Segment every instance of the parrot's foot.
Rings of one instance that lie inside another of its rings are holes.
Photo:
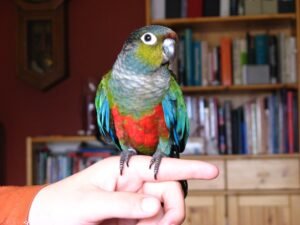
[[[120,175],[122,175],[124,166],[125,162],[128,168],[129,166],[129,161],[131,157],[132,156],[137,154],[137,153],[134,149],[130,148],[127,150],[125,150],[121,152],[120,165]]]
[[[154,163],[154,176],[155,180],[157,179],[157,175],[158,173],[160,164],[163,157],[165,157],[165,154],[161,153],[163,152],[157,151],[156,151],[152,157],[151,161],[150,162],[149,168],[150,170]]]
[[[188,185],[187,180],[182,180],[178,181],[180,182],[184,195],[184,198],[186,198],[188,191]]]

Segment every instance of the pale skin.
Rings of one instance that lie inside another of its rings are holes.
[[[175,225],[182,224],[185,217],[185,207],[183,193],[180,185],[176,180],[203,179],[214,179],[218,174],[218,170],[215,166],[201,161],[163,158],[156,181],[154,178],[153,171],[149,169],[149,162],[152,158],[148,156],[135,156],[130,159],[130,167],[125,166],[122,177],[120,174],[119,165],[120,157],[111,157],[101,161],[82,171],[59,182],[47,186],[40,191],[34,199],[29,214],[29,221],[30,225],[99,225],[106,225],[110,224],[123,225],[129,225],[133,224],[144,225]]]

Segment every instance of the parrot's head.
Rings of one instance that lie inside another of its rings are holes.
[[[158,25],[149,25],[151,26],[146,26],[139,29],[130,34],[129,38],[125,42],[119,57],[120,57],[126,60],[122,61],[130,64],[130,68],[134,70],[146,70],[150,72],[156,70],[161,67],[169,64],[174,58],[176,53],[175,53],[177,37],[176,33],[172,30],[170,28]]]

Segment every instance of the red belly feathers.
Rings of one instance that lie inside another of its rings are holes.
[[[129,115],[122,115],[115,105],[112,109],[112,114],[117,135],[121,143],[133,148],[138,151],[143,152],[145,155],[146,152],[150,154],[155,151],[159,141],[159,137],[168,138],[169,134],[168,129],[164,120],[164,115],[163,110],[161,105],[159,105],[154,108],[152,112],[147,114],[142,117],[137,119]]]

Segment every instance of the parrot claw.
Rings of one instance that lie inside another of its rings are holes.
[[[121,152],[120,165],[120,175],[124,174],[123,173],[124,164],[126,163],[127,167],[129,167],[129,161],[131,157],[132,156],[137,154],[135,150],[131,148],[127,149],[129,150],[125,150]]]
[[[165,155],[162,152],[158,151],[154,153],[150,162],[149,168],[150,170],[154,163],[154,176],[155,180],[157,180],[157,176],[159,169],[160,164],[162,159]]]
[[[184,196],[185,199],[188,193],[188,185],[187,180],[180,180],[179,182],[182,188]]]

